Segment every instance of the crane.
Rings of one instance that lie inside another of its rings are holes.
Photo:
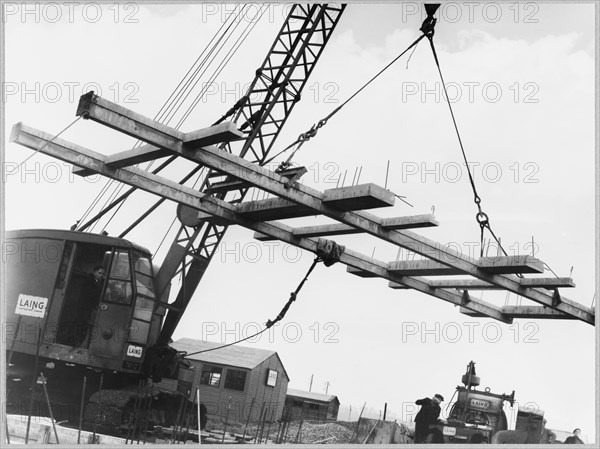
[[[180,210],[180,228],[158,272],[153,271],[150,251],[122,239],[136,226],[148,217],[164,199],[147,210],[116,238],[88,233],[91,226],[103,216],[119,207],[138,187],[134,187],[106,206],[87,223],[73,225],[72,231],[16,231],[8,234],[8,239],[19,251],[30,244],[49,243],[56,246],[58,259],[44,268],[34,284],[30,281],[40,268],[14,259],[8,261],[10,306],[16,327],[9,349],[9,399],[14,408],[24,411],[23,401],[26,397],[32,407],[37,376],[42,360],[51,361],[52,370],[45,369],[56,417],[58,404],[76,403],[80,394],[70,387],[73,381],[90,376],[88,368],[96,369],[101,374],[95,387],[89,383],[84,395],[89,403],[99,404],[92,419],[95,430],[99,412],[110,391],[121,397],[118,409],[123,411],[128,403],[142,404],[139,397],[123,391],[148,377],[158,381],[164,377],[173,378],[190,390],[189,376],[181,357],[167,345],[227,228],[208,219],[185,222],[186,210]],[[220,149],[257,165],[264,164],[276,140],[302,94],[304,88],[347,5],[321,4],[294,5],[290,8],[282,26],[247,91],[224,116],[215,122],[206,135],[195,135],[196,140],[203,143],[220,142]],[[249,185],[238,185],[216,168],[207,172],[197,191],[210,193],[229,204],[239,204],[248,191]],[[102,265],[109,279],[101,281],[98,311],[93,306],[80,310],[76,305],[90,282],[85,272],[94,272]],[[154,149],[142,145],[127,163],[137,163],[161,157]],[[180,269],[185,275],[180,290],[173,302],[168,304],[168,292],[171,281]],[[35,344],[21,340],[16,336],[30,325],[41,325]],[[81,100],[77,115],[88,115],[94,96],[92,92]],[[86,328],[95,319],[94,329],[99,331],[98,338],[85,337],[72,321]],[[106,432],[120,424],[118,417],[116,422],[103,422]],[[293,169],[282,172],[290,178],[298,175],[299,170]],[[199,165],[184,177],[181,184],[198,171]],[[176,159],[171,155],[156,173]],[[167,401],[165,407],[172,407],[171,414],[178,406]],[[59,325],[49,326],[51,319]],[[171,425],[177,417],[170,416]]]
[[[154,290],[155,301],[149,333],[156,345],[142,344],[127,346],[127,356],[151,360],[152,372],[173,375],[172,364],[161,362],[171,359],[171,355],[162,356],[161,348],[165,347],[214,253],[214,248],[229,223],[235,223],[256,231],[259,239],[278,239],[318,254],[320,247],[327,243],[314,238],[347,233],[365,233],[427,257],[423,263],[387,263],[369,258],[348,249],[342,251],[338,259],[349,267],[350,273],[364,277],[381,277],[389,280],[394,288],[410,288],[454,304],[478,316],[487,316],[506,323],[520,317],[575,319],[594,324],[594,311],[563,296],[557,288],[570,286],[570,279],[516,278],[511,274],[543,272],[542,263],[532,257],[522,256],[473,259],[444,248],[438,243],[407,230],[411,228],[437,225],[430,216],[411,221],[404,217],[382,219],[358,210],[393,204],[393,194],[374,185],[360,186],[318,192],[297,182],[299,171],[269,170],[261,165],[266,160],[265,147],[251,147],[236,128],[221,120],[208,128],[189,133],[182,133],[90,93],[82,97],[78,110],[79,115],[143,140],[147,146],[137,150],[106,157],[21,124],[14,126],[12,141],[77,165],[84,171],[95,172],[179,203],[178,215],[182,225],[165,261],[155,277]],[[185,158],[210,169],[201,190],[191,189],[152,173],[130,167],[134,162],[156,158],[157,154]],[[493,306],[471,296],[468,290],[489,288],[513,292],[537,302],[538,308],[507,309]],[[338,222],[334,225],[305,228],[294,228],[272,220],[320,213]],[[270,113],[261,105],[242,113],[244,129],[250,127],[249,136],[258,136],[256,130],[260,123],[265,124]],[[186,277],[174,303],[166,303],[166,290],[169,282],[180,267]],[[242,200],[248,186],[255,186],[278,197],[268,203]],[[468,274],[475,279],[453,281],[436,281],[421,277],[438,274]],[[271,83],[257,90],[275,99],[275,91],[283,95],[284,87]],[[123,252],[112,248],[108,260],[118,266]],[[135,261],[144,260],[145,250],[132,247],[130,254],[136,253]],[[245,142],[237,155],[230,149],[236,139]],[[222,143],[217,148],[209,145],[217,134]],[[161,352],[157,358],[147,356],[154,346]],[[132,360],[126,360],[131,371],[141,370]],[[143,276],[143,262],[131,270]],[[151,325],[162,322],[162,313],[167,313],[162,328]],[[234,110],[242,109],[249,99],[245,99]],[[106,247],[118,242],[105,240]],[[260,142],[271,136],[266,132]],[[284,124],[274,118],[273,123]]]

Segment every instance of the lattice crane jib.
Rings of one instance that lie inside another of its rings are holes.
[[[234,121],[244,130],[249,130],[245,138],[238,142],[227,142],[221,146],[224,150],[257,164],[264,164],[280,132],[298,101],[307,81],[341,17],[346,5],[324,5],[310,4],[293,6],[266,57],[245,95],[239,102]],[[168,342],[198,285],[228,227],[202,220],[193,226],[181,225],[165,259],[159,278],[158,291],[164,291],[167,285],[180,269],[184,274],[180,290],[167,313],[160,337],[162,343]],[[249,188],[245,187],[238,190],[215,194],[220,198],[235,204],[243,199]],[[199,190],[206,191],[217,181],[223,181],[222,173],[216,170],[209,170]]]

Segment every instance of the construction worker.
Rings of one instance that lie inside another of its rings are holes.
[[[420,405],[421,407],[415,418],[415,436],[414,443],[424,443],[429,433],[429,426],[432,424],[436,424],[441,411],[439,404],[445,400],[441,394],[435,394],[432,399],[428,398],[420,399],[416,401],[416,405]]]
[[[556,440],[556,433],[546,427],[547,421],[544,417],[543,422],[543,427],[540,444],[554,444]]]
[[[570,436],[565,439],[564,444],[585,444],[581,438],[579,437],[581,433],[581,429],[577,428],[573,430],[573,435]]]
[[[83,337],[84,337],[79,346],[82,347],[87,347],[90,341],[92,330],[95,320],[103,285],[105,278],[105,270],[103,266],[97,265],[89,275],[84,286],[79,304],[79,310],[80,318],[85,325]]]

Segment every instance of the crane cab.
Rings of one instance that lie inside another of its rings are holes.
[[[97,369],[139,374],[148,348],[156,342],[165,310],[159,306],[154,287],[154,275],[149,251],[124,239],[72,231],[48,230],[7,231],[3,252],[6,266],[7,348],[14,360],[34,357],[38,351],[41,358]]]

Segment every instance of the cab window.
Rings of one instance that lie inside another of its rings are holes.
[[[115,250],[113,256],[106,289],[103,300],[107,302],[120,303],[118,304],[131,305],[133,293],[131,279],[129,252],[122,250]]]
[[[137,293],[150,298],[154,298],[154,287],[152,275],[152,268],[150,260],[146,257],[142,256],[138,254],[134,254],[134,263],[136,286]]]

